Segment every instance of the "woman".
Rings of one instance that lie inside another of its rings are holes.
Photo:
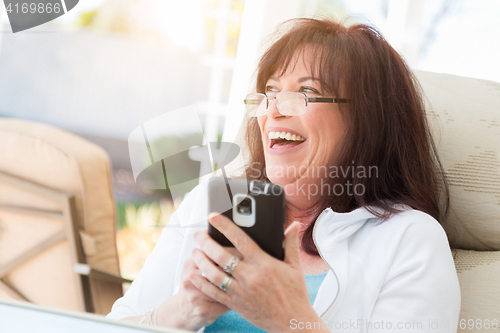
[[[362,332],[378,330],[456,332],[460,305],[460,289],[446,235],[438,222],[446,212],[439,208],[440,191],[447,200],[447,184],[439,177],[443,172],[428,128],[417,82],[401,57],[375,29],[365,25],[344,26],[327,20],[297,19],[290,22],[293,26],[270,46],[259,63],[256,92],[246,97],[249,114],[246,139],[249,148],[251,161],[246,170],[249,178],[271,181],[284,187],[287,201],[287,228],[285,234],[285,261],[279,261],[267,255],[235,225],[221,215],[211,214],[208,221],[235,244],[235,251],[219,246],[204,232],[188,226],[206,217],[206,185],[202,184],[190,193],[172,219],[145,265],[125,296],[116,302],[109,317],[184,329],[212,331],[254,331],[281,332],[306,330],[310,332]]]

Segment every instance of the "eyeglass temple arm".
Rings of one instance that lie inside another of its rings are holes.
[[[311,103],[346,103],[350,101],[348,99],[332,98],[310,97],[306,97],[306,103],[310,102]]]

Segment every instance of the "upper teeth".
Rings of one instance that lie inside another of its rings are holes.
[[[299,135],[294,134],[287,132],[272,132],[272,131],[268,133],[269,139],[279,139],[277,138],[284,139],[294,141],[305,141],[305,138],[304,138]]]

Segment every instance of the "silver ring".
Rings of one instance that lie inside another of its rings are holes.
[[[233,280],[233,278],[228,275],[226,275],[223,280],[221,285],[218,287],[222,290],[226,292]]]
[[[227,274],[231,274],[238,264],[240,260],[235,256],[232,256],[226,264],[223,269]]]

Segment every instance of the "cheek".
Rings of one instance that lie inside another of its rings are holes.
[[[262,132],[264,128],[265,122],[267,119],[267,115],[262,116],[258,117],[257,118],[257,122],[259,127],[261,131]]]
[[[338,125],[333,128],[329,139],[332,144],[332,151],[330,155],[330,162],[332,163],[336,162],[338,157],[340,153],[340,150],[343,144],[344,140],[344,136],[345,130],[343,126]]]
[[[264,145],[265,143],[265,139],[263,134],[264,132],[265,121],[267,117],[268,116],[257,117],[257,122],[260,130],[259,135],[261,135],[261,136],[263,143]]]
[[[322,151],[323,157],[325,160],[326,164],[332,164],[336,159],[340,149],[343,143],[345,132],[345,126],[343,121],[340,116],[331,116],[329,117],[325,117],[322,122],[316,123],[316,127],[318,135],[318,148]]]

